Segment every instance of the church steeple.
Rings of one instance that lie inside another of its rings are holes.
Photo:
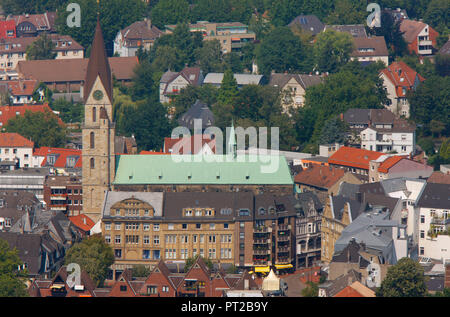
[[[103,36],[100,24],[99,18],[97,18],[97,23],[93,42],[91,47],[91,51],[88,64],[84,85],[84,89],[83,94],[85,103],[92,91],[92,88],[98,76],[99,76],[102,84],[108,96],[110,101],[112,102],[113,90],[112,80],[112,76],[108,59],[106,52],[105,47]]]

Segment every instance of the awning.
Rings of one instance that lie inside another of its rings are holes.
[[[294,266],[291,264],[286,264],[280,265],[282,264],[277,264],[275,265],[276,269],[284,269],[291,268]]]
[[[270,268],[269,266],[266,266],[262,267],[255,267],[254,272],[260,272],[258,273],[268,272],[266,273],[270,272]]]

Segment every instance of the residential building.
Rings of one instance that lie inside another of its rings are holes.
[[[90,218],[83,214],[79,214],[75,216],[69,216],[68,218],[73,225],[77,228],[79,229],[80,235],[83,238],[89,236],[90,234],[91,229],[94,227],[95,223]]]
[[[313,266],[320,261],[321,249],[321,223],[323,210],[323,206],[317,197],[317,196],[312,193],[301,193],[296,196],[299,206],[295,205],[297,210],[296,227],[295,226],[296,234],[296,269]]]
[[[33,94],[39,83],[35,80],[15,80],[6,82],[10,95],[11,100],[12,98],[12,105],[20,105],[29,104],[33,103]]]
[[[39,35],[43,33],[53,33],[56,31],[55,24],[56,16],[56,12],[46,12],[42,14],[26,14],[10,16],[6,17],[6,21],[14,21],[16,29],[16,33],[17,37],[34,37]]]
[[[17,166],[21,168],[26,167],[32,167],[32,158],[33,154],[34,142],[33,142],[17,133],[0,133],[0,161],[6,161],[15,162]]]
[[[400,30],[406,42],[408,47],[408,51],[417,55],[422,56],[432,55],[437,45],[437,38],[439,34],[429,25],[421,21],[416,21],[408,19],[402,19],[400,26]]]
[[[443,55],[449,55],[450,53],[450,38],[441,48],[438,52],[438,54]]]
[[[354,270],[350,270],[346,273],[333,280],[329,280],[324,283],[319,285],[318,297],[333,297],[344,289],[348,286],[353,284],[355,282],[359,282],[362,278],[361,274]]]
[[[370,165],[370,161],[378,159],[383,153],[368,150],[349,147],[343,146],[336,151],[333,155],[329,157],[328,162],[329,166],[343,168],[347,171],[353,173],[362,175],[368,177]]]
[[[248,30],[248,26],[239,22],[232,22],[216,23],[205,21],[198,21],[197,23],[189,24],[189,28],[191,32],[201,32],[204,40],[217,40],[221,43],[222,53],[226,54],[235,51],[240,51],[245,44],[255,41],[256,37],[255,33]],[[166,33],[172,33],[177,25],[165,25]]]
[[[18,38],[0,39],[0,68],[15,69],[20,61],[26,61],[26,53],[27,47],[33,44],[40,37],[16,37]],[[56,53],[56,59],[63,59],[84,58],[84,48],[69,36],[65,35],[51,34],[49,36],[55,46],[52,52]]]
[[[382,180],[402,177],[417,178],[428,178],[433,172],[433,167],[410,159],[408,156],[392,155],[384,155],[375,160],[370,161],[369,182],[377,182]]]
[[[324,157],[329,157],[336,152],[339,148],[343,146],[343,144],[335,143],[333,144],[325,144],[319,145],[319,156]]]
[[[10,21],[0,21],[0,39],[16,38],[16,29],[15,22],[12,20],[8,20]]]
[[[70,59],[37,60],[27,61],[19,61],[16,69],[20,78],[33,79],[44,83],[54,92],[53,97],[59,97],[68,99],[72,98],[76,101],[81,101],[83,97],[83,87],[85,83],[86,76],[89,59],[85,58],[74,58]],[[111,67],[111,71],[115,78],[118,82],[126,85],[130,83],[133,75],[133,70],[138,63],[137,57],[110,57],[108,60]],[[64,69],[64,72],[55,72],[54,69]]]
[[[46,147],[42,147],[40,148],[36,148],[33,153],[33,167],[51,167],[55,169],[61,169],[73,172],[79,172],[82,166],[82,161],[81,157],[82,153],[82,150],[60,148]]]
[[[362,24],[355,24],[353,25],[325,25],[324,31],[331,29],[338,32],[348,33],[349,34],[353,37],[358,37],[367,38],[368,36],[364,25]]]
[[[241,88],[245,85],[262,85],[266,83],[266,79],[265,79],[264,75],[250,74],[234,74],[234,77],[237,83],[238,88]],[[212,85],[216,87],[221,87],[222,82],[224,73],[208,73],[203,80],[203,84],[208,84]]]
[[[382,36],[374,36],[372,37],[353,37],[354,49],[350,56],[352,60],[357,60],[364,64],[366,64],[379,61],[384,62],[385,65],[389,65],[389,55],[384,37]]]
[[[369,288],[357,281],[355,281],[350,285],[346,287],[335,295],[332,297],[376,297],[375,292]]]
[[[186,67],[179,72],[174,72],[169,70],[162,75],[160,81],[160,91],[159,98],[161,103],[167,103],[171,102],[173,98],[189,85],[194,86],[200,86],[204,79],[204,77],[201,69],[197,67]]]
[[[3,106],[0,106],[0,127],[6,126],[9,120],[19,115],[22,116],[28,111],[35,112],[40,112],[44,113],[48,111],[56,115],[49,106],[48,104],[36,105],[32,105],[27,104],[23,105]],[[63,121],[58,117],[57,118],[60,125],[64,125]]]
[[[287,25],[292,28],[296,27],[307,33],[309,33],[313,35],[316,35],[320,33],[324,30],[325,26],[318,18],[317,16],[313,15],[300,15],[296,17]]]
[[[405,63],[401,61],[392,62],[387,68],[380,70],[380,76],[383,80],[389,102],[384,106],[393,113],[399,116],[410,117],[410,106],[406,96],[408,91],[417,89],[417,88],[425,79]]]
[[[433,172],[427,180],[428,183],[433,183],[450,184],[450,172],[446,172],[446,174],[443,170],[442,165],[441,166],[441,171],[437,171]]]
[[[329,195],[334,195],[338,193],[340,184],[344,182],[355,184],[362,184],[361,180],[355,176],[355,174],[348,172],[341,168],[314,165],[301,171],[295,176],[294,180],[297,192],[311,192],[315,193],[324,205]]]
[[[282,103],[283,111],[286,112],[291,108],[296,108],[304,106],[305,99],[306,89],[312,86],[317,85],[323,82],[323,77],[318,75],[306,74],[292,74],[276,73],[272,73],[270,76],[269,85],[278,88],[286,94],[283,96]]]
[[[214,115],[207,104],[199,100],[195,100],[197,101],[183,114],[179,117],[178,122],[180,126],[188,128],[192,132],[196,126],[196,120],[198,123],[198,127],[202,129],[202,132],[209,127],[213,127],[215,122]],[[195,134],[201,131],[194,131]]]
[[[23,232],[30,233],[32,230],[34,216],[42,207],[39,201],[33,193],[24,191],[8,189],[10,190],[3,189],[0,193],[0,231],[5,232]]]
[[[149,51],[153,45],[156,39],[157,39],[163,35],[163,32],[153,25],[149,19],[146,18],[142,21],[138,21],[119,31],[116,36],[114,40],[114,54],[123,57],[137,56],[136,55],[140,47],[144,50]]]
[[[62,212],[68,216],[76,216],[81,214],[83,203],[83,197],[81,179],[79,176],[71,175],[48,175],[45,180],[44,185],[44,199],[47,209],[49,210]]]
[[[440,260],[446,260],[450,259],[450,198],[449,194],[450,190],[450,185],[446,184],[431,183],[427,183],[416,205],[420,217],[419,226],[419,241],[418,239],[419,256]]]

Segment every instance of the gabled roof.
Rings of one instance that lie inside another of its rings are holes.
[[[447,55],[449,55],[450,53],[450,38],[441,48],[438,52],[438,54]]]
[[[408,156],[391,156],[387,158],[379,165],[378,170],[380,172],[384,173],[388,173],[389,169],[393,167],[395,165],[401,160],[406,158]]]
[[[335,295],[333,296],[336,297],[376,297],[375,292],[362,284],[358,281],[356,281],[350,285],[346,287]]]
[[[56,12],[46,12],[41,14],[26,14],[11,16],[7,17],[7,20],[14,20],[16,26],[24,22],[28,22],[32,24],[39,30],[53,31],[55,23],[56,16]]]
[[[383,36],[375,36],[371,37],[353,37],[354,46],[354,50],[351,55],[356,57],[373,56],[387,56],[389,55],[385,40]],[[364,51],[364,49],[371,49],[368,51]]]
[[[106,52],[101,28],[99,18],[97,18],[97,23],[93,43],[92,43],[90,56],[86,74],[84,89],[84,96],[85,102],[90,94],[93,86],[98,76],[108,96],[110,101],[112,102],[113,93],[112,80],[112,76],[110,67]]]
[[[182,114],[178,120],[178,123],[182,126],[186,127],[191,130],[194,129],[194,119],[201,119],[201,128],[204,129],[208,127],[213,126],[215,121],[213,112],[209,108],[207,104],[198,100],[183,114]]]
[[[38,80],[22,80],[18,79],[20,80],[16,80],[8,81],[6,82],[12,96],[32,96],[34,91],[38,84]]]
[[[450,184],[450,174],[445,174],[442,172],[438,171],[434,171],[431,175],[427,180],[428,183],[435,183],[446,184]]]
[[[9,106],[0,106],[0,121],[4,127],[10,119],[14,118],[18,115],[23,116],[26,111],[37,112],[44,112],[48,111],[56,116],[48,104],[36,105],[31,105],[23,104],[25,105]],[[58,121],[60,125],[64,125],[63,121],[57,116]]]
[[[328,189],[336,183],[343,177],[345,173],[345,169],[331,167],[327,166],[316,166],[314,165],[311,167],[303,170],[296,175],[294,179],[295,183],[303,184],[321,188]]]
[[[165,153],[184,154],[196,154],[202,151],[203,147],[208,144],[214,154],[215,150],[215,140],[210,138],[209,136],[203,135],[194,135],[190,137],[178,138],[170,138],[168,137],[164,138],[164,149]]]
[[[382,155],[384,155],[384,153],[355,148],[343,146],[330,157],[328,161],[330,165],[331,164],[358,168],[363,169],[369,169],[369,163],[371,160],[375,160]]]
[[[155,26],[151,24],[147,19],[143,21],[137,21],[130,25],[120,31],[122,35],[127,42],[131,44],[138,44],[137,40],[154,40],[159,37],[165,34]]]
[[[312,86],[319,84],[323,82],[323,77],[319,75],[297,74],[274,73],[270,75],[269,85],[282,88],[293,78],[305,89]]]
[[[35,143],[29,140],[17,133],[0,133],[0,147],[22,147],[33,148]]]
[[[36,148],[33,154],[35,156],[43,156],[45,157],[41,165],[42,167],[47,166],[52,166],[58,168],[63,168],[67,167],[67,158],[74,157],[76,161],[74,168],[82,168],[82,160],[81,156],[82,152],[83,151],[76,149],[56,148],[48,147]],[[48,164],[48,155],[54,155],[57,157],[55,163],[51,165]]]
[[[444,209],[448,209],[450,206],[450,184],[427,183],[417,203],[417,207],[433,208]]]
[[[323,31],[325,26],[319,19],[317,16],[313,15],[300,15],[296,17],[287,25],[290,27],[295,26],[295,25],[299,26],[304,30],[310,32],[314,35],[319,33]]]
[[[76,216],[70,216],[69,219],[75,226],[81,229],[86,232],[89,232],[95,224],[94,221],[84,214],[80,214]]]
[[[400,32],[402,32],[404,38],[407,43],[411,43],[416,39],[418,35],[424,28],[428,26],[428,25],[423,22],[407,19],[403,19],[400,25]]]
[[[426,80],[419,74],[405,63],[402,61],[397,61],[392,63],[386,68],[381,70],[381,73],[385,75],[392,84],[397,87],[404,87],[409,89],[415,85],[416,77],[418,78],[420,82]],[[404,96],[401,90],[396,90],[398,96]]]

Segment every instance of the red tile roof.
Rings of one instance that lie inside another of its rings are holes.
[[[79,214],[81,215],[74,216],[70,216],[69,219],[75,226],[81,229],[86,232],[89,232],[91,229],[95,224],[95,222],[90,218],[84,214]]]
[[[16,115],[24,116],[22,115],[24,115],[26,111],[39,112],[52,111],[48,104],[38,105],[28,105],[24,104],[26,105],[14,106],[0,106],[0,123],[4,126],[7,124],[10,119],[16,117]],[[58,117],[58,121],[60,125],[64,125],[63,121]]]
[[[74,167],[77,168],[82,168],[82,159],[81,157],[82,151],[77,149],[54,148],[48,147],[42,147],[34,150],[33,156],[43,156],[44,160],[42,161],[41,166],[47,166],[47,159],[48,155],[52,154],[56,154],[57,158],[55,162],[52,166],[56,168],[65,168],[67,163],[67,158],[70,156],[79,156]]]
[[[0,147],[26,147],[33,148],[35,143],[29,140],[17,133],[0,133]]]
[[[33,93],[39,81],[35,80],[14,80],[12,81],[7,81],[8,87],[10,91],[13,96],[31,96]]]
[[[344,146],[337,151],[329,158],[328,163],[337,165],[357,168],[369,170],[369,161],[378,159],[381,155],[385,155],[384,153],[349,147]]]
[[[16,29],[15,22],[12,20],[8,21],[0,21],[0,39],[9,38],[15,38],[16,36]],[[12,31],[12,35],[11,36],[7,36],[7,31]]]
[[[408,156],[393,156],[389,157],[381,163],[378,169],[378,171],[384,173],[388,173],[388,170],[396,164],[401,160],[407,157]]]
[[[364,296],[350,286],[347,286],[335,295],[333,296],[336,297],[366,297]]]
[[[317,187],[329,189],[332,186],[344,176],[345,170],[340,168],[336,168],[325,166],[314,165],[311,167],[303,170],[296,175],[294,181],[296,183],[309,185]]]
[[[407,90],[411,89],[414,85],[417,76],[420,82],[426,80],[423,77],[405,63],[401,61],[397,61],[399,62],[394,62],[386,68],[380,71],[395,85],[396,93],[398,97],[405,97],[405,94],[403,94],[403,88],[406,88]]]
[[[450,174],[443,174],[445,173],[438,171],[436,171],[431,174],[431,175],[427,180],[428,183],[433,183],[446,184],[450,184]]]

